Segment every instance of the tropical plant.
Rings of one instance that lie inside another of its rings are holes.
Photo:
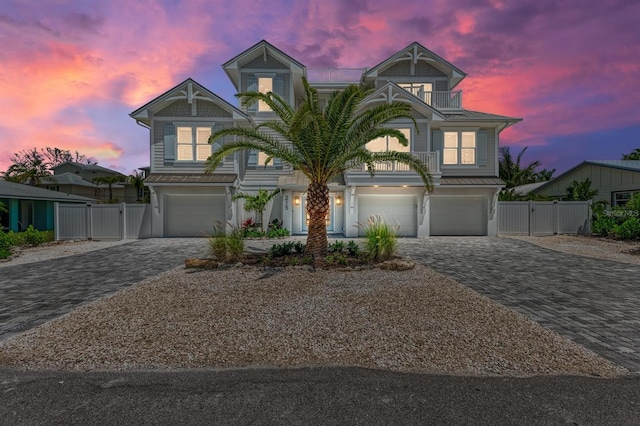
[[[4,173],[4,178],[9,181],[37,186],[43,179],[52,175],[49,169],[49,164],[40,152],[35,147],[34,149],[22,151],[13,155],[10,159],[12,163]]]
[[[514,161],[509,147],[499,147],[500,156],[499,165],[499,176],[506,184],[507,189],[526,184],[531,183],[547,181],[551,179],[555,169],[550,170],[544,169],[538,172],[536,169],[541,166],[541,162],[537,160],[532,162],[525,166],[521,164],[522,158],[528,147],[523,148],[517,155]]]
[[[584,179],[586,180],[579,182],[574,180],[566,189],[566,195],[564,198],[565,201],[588,201],[598,194],[598,190],[591,189],[591,182],[589,178]]]
[[[96,177],[92,180],[94,184],[98,185],[99,184],[108,184],[109,198],[108,202],[114,202],[113,192],[112,185],[118,183],[122,183],[127,181],[127,176],[120,174],[114,174],[116,175],[102,176]]]
[[[621,159],[624,160],[640,160],[640,148],[638,148],[627,154],[623,154]]]
[[[0,213],[8,213],[8,210],[6,206],[3,202],[0,202]]]
[[[263,218],[264,212],[268,203],[280,192],[280,189],[269,191],[263,189],[259,189],[256,195],[240,192],[234,195],[233,200],[241,199],[245,199],[244,208],[245,211],[254,211],[259,218],[259,224],[262,232],[264,232]]]
[[[406,118],[414,121],[410,105],[398,102],[382,103],[374,105],[363,102],[373,90],[354,85],[333,93],[326,105],[321,107],[317,92],[303,77],[304,93],[301,104],[296,110],[280,96],[272,92],[265,93],[249,92],[238,94],[244,107],[262,101],[275,113],[277,118],[248,128],[226,128],[215,132],[209,139],[210,144],[226,136],[237,136],[237,140],[226,143],[212,154],[207,161],[206,172],[213,172],[228,154],[244,150],[257,150],[266,154],[265,167],[275,158],[288,162],[293,168],[302,172],[310,181],[307,191],[307,212],[309,220],[306,252],[317,258],[323,257],[328,245],[325,218],[329,210],[329,193],[328,182],[333,178],[358,165],[366,164],[371,176],[375,171],[375,163],[379,161],[393,161],[407,165],[420,176],[427,190],[432,190],[432,179],[427,166],[419,159],[409,152],[388,151],[384,152],[371,152],[365,147],[369,141],[385,136],[395,137],[405,147],[409,142],[401,131],[386,126],[394,119]]]
[[[139,171],[133,170],[131,176],[130,174],[127,178],[128,183],[134,187],[137,191],[137,200],[140,201],[144,199],[144,173]]]

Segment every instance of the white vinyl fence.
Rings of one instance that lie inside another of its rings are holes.
[[[55,203],[55,240],[80,240],[84,239],[93,240],[112,240],[149,238],[151,234],[150,204],[73,204]]]
[[[538,236],[560,234],[590,234],[591,203],[587,201],[502,201],[498,203],[498,233],[502,234]]]

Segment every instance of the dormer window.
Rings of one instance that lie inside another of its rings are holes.
[[[265,93],[272,92],[284,97],[284,79],[283,75],[258,73],[260,74],[249,75],[247,78],[247,92],[256,92]],[[258,103],[252,105],[248,108],[248,112],[271,112],[271,110],[267,104],[262,101],[258,101]]]

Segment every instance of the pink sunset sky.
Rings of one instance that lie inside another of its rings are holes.
[[[221,64],[264,38],[310,68],[349,67],[372,67],[415,40],[468,73],[461,86],[465,108],[524,118],[523,122],[503,132],[501,142],[516,153],[528,145],[525,161],[541,160],[544,168],[557,168],[556,175],[584,160],[620,159],[621,155],[640,147],[640,3],[636,0],[400,0],[332,0],[310,1],[282,0],[184,0],[92,0],[80,1],[49,0],[5,0],[0,11],[0,53],[0,172],[7,169],[12,153],[35,147],[59,147],[91,156],[101,165],[129,174],[136,168],[149,165],[148,132],[127,115],[189,76],[236,106],[232,84],[222,70]]]

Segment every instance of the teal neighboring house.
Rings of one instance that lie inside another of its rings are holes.
[[[88,203],[95,202],[94,199],[12,182],[0,180],[0,202],[4,204],[8,212],[0,212],[0,225],[2,230],[6,231],[11,230],[15,232],[21,231],[32,225],[39,230],[54,230],[54,203]]]

